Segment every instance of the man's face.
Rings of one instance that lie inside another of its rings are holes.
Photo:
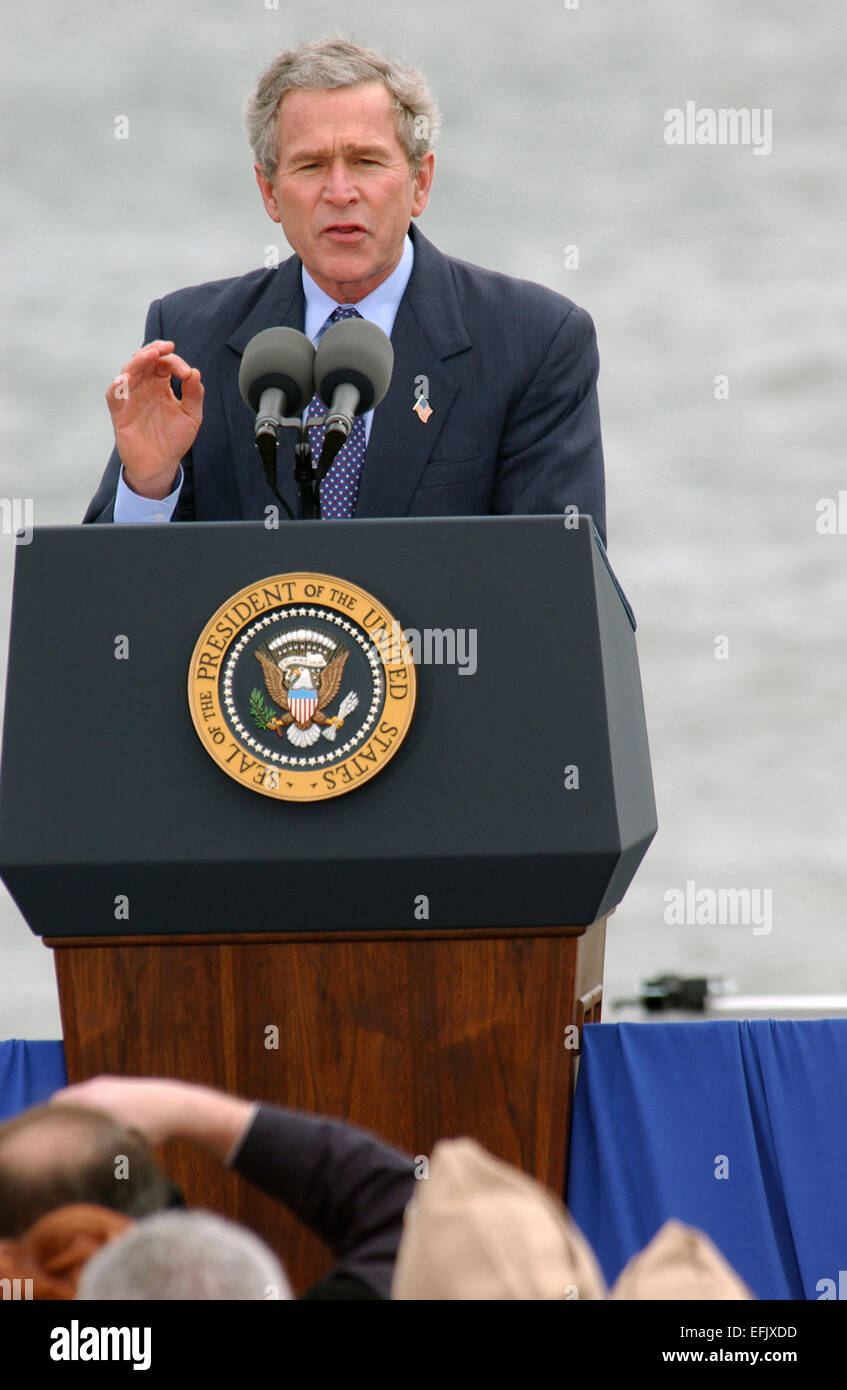
[[[286,238],[318,285],[338,302],[355,303],[376,288],[397,266],[410,220],[424,211],[433,178],[434,155],[427,155],[418,174],[413,176],[396,131],[394,114],[387,89],[379,80],[356,87],[325,90],[295,90],[285,93],[277,118],[279,165],[273,182],[255,165],[256,177],[268,216],[281,224]]]

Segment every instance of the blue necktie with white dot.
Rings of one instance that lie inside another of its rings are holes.
[[[357,415],[354,421],[353,428],[320,486],[321,514],[322,518],[351,518],[354,514],[366,444],[365,416]],[[324,433],[324,425],[311,427],[307,425],[311,449],[315,462],[320,457]],[[316,393],[307,407],[307,420],[314,415],[326,415],[329,403],[324,403]],[[361,316],[353,306],[338,306],[330,317],[330,322]]]

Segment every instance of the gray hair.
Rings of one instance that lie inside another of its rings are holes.
[[[440,128],[440,114],[423,77],[416,69],[395,63],[377,50],[364,48],[343,37],[330,37],[305,43],[279,54],[262,74],[244,109],[244,123],[256,162],[268,178],[274,178],[277,168],[277,116],[283,96],[292,89],[329,89],[353,87],[378,80],[383,82],[391,97],[395,114],[397,134],[413,174],[417,172],[425,155],[431,150]]]
[[[102,1247],[83,1268],[76,1299],[85,1301],[192,1300],[250,1300],[293,1299],[292,1291],[280,1264],[273,1252],[252,1232],[208,1211],[168,1211],[140,1220],[133,1229]]]

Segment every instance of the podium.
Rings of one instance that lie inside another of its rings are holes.
[[[69,1078],[78,1080],[99,1072],[180,1077],[260,1099],[346,1118],[423,1158],[439,1137],[468,1134],[560,1192],[564,1184],[568,1125],[581,1023],[600,1017],[605,920],[621,900],[657,828],[632,616],[587,517],[327,521],[268,529],[261,522],[41,529],[17,551],[0,789],[0,871],[29,926],[54,950]],[[284,668],[290,697],[316,698],[301,670],[322,639],[344,637],[360,723],[370,701],[375,730],[390,727],[391,672],[346,634],[343,600],[305,599],[304,575],[369,594],[395,618],[413,661],[414,705],[404,738],[371,776],[364,735],[323,724],[307,747],[287,741],[258,660],[209,662],[206,685],[237,720],[230,766],[215,761],[201,689],[198,640],[218,612],[233,614],[236,594],[255,594],[244,640],[267,619],[271,656]],[[318,1277],[330,1259],[279,1205],[199,1153],[174,1145],[164,1159],[191,1205],[207,1205],[254,1226],[279,1250],[299,1287]],[[270,793],[263,766],[276,756],[314,778],[320,799],[292,800]],[[253,681],[249,710],[267,711],[262,730],[233,705]],[[343,756],[351,769],[342,794],[320,795],[340,774]],[[361,688],[362,670],[374,676],[376,693]],[[234,776],[250,766],[255,786]],[[278,589],[288,575],[302,586]]]

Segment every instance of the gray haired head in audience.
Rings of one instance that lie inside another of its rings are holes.
[[[253,1232],[206,1211],[171,1211],[150,1216],[138,1222],[128,1234],[111,1242],[89,1261],[81,1279],[76,1297],[81,1300],[255,1300],[293,1299],[293,1293],[278,1258]]]

